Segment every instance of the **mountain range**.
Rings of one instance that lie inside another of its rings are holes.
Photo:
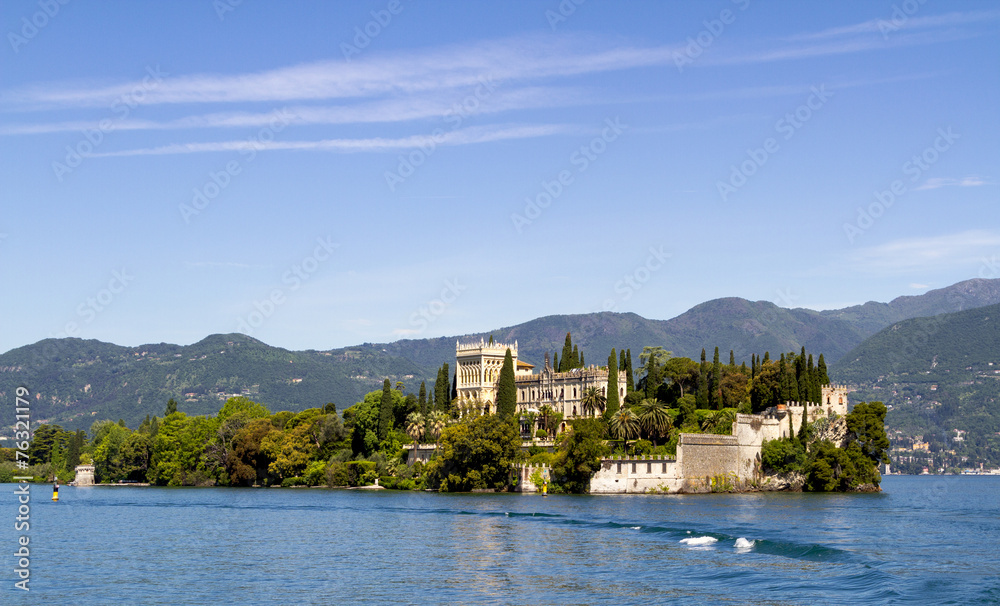
[[[839,360],[880,330],[908,319],[962,311],[1000,303],[1000,280],[973,279],[917,296],[902,296],[888,303],[871,302],[838,310],[785,309],[769,302],[727,297],[705,302],[670,320],[650,320],[633,313],[602,313],[547,316],[514,326],[461,336],[404,340],[381,344],[370,343],[324,351],[288,351],[241,334],[213,335],[191,345],[153,344],[130,347],[74,338],[48,339],[0,354],[0,397],[11,398],[16,386],[25,385],[34,393],[33,418],[38,422],[55,422],[71,429],[86,428],[96,419],[122,419],[132,427],[148,414],[162,414],[168,398],[176,398],[180,410],[195,414],[215,413],[227,397],[235,394],[248,396],[275,410],[299,410],[332,402],[342,410],[381,385],[384,378],[401,382],[414,393],[422,380],[432,384],[438,367],[445,362],[454,363],[455,343],[493,336],[498,342],[518,342],[519,358],[540,366],[546,352],[560,351],[568,331],[589,364],[605,364],[611,348],[631,348],[635,364],[644,345],[660,345],[678,355],[697,359],[703,348],[734,352],[737,361],[748,360],[751,353],[797,351],[803,346],[813,354],[823,353],[836,372]],[[849,366],[844,366],[845,378],[850,376]]]

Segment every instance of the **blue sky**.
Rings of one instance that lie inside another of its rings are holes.
[[[0,266],[4,282],[0,352],[52,336],[75,336],[131,345],[153,342],[192,343],[209,334],[242,331],[275,346],[315,349],[482,331],[547,315],[615,310],[666,320],[705,300],[732,295],[792,307],[826,309],[922,292],[974,277],[1000,277],[1000,8],[990,2],[579,2],[452,3],[440,2],[39,2],[5,1],[0,8],[5,45],[0,52]]]

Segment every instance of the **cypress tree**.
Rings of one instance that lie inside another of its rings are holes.
[[[626,394],[632,393],[635,389],[633,366],[630,350],[630,348],[627,348],[626,353],[626,362],[625,366],[626,376]]]
[[[787,372],[786,362],[784,354],[782,352],[779,363],[779,384],[780,388],[779,403],[787,403],[791,397],[791,390],[788,373]]]
[[[710,398],[712,407],[718,410],[722,408],[721,387],[721,367],[719,355],[719,349],[717,345],[714,351]]]
[[[707,409],[709,406],[708,391],[709,393],[707,378],[708,372],[706,358],[706,353],[703,347],[701,352],[696,399],[698,409]]]
[[[619,353],[618,367],[620,370],[624,370],[626,366],[626,351],[622,349]]]
[[[827,373],[827,367],[824,359],[824,355],[821,353],[818,360],[818,367],[819,381],[821,386],[830,385],[830,380]]]
[[[378,428],[377,432],[380,441],[385,440],[392,428],[393,416],[393,402],[389,378],[384,379],[379,412]]]
[[[571,340],[571,334],[568,332],[565,338],[564,347],[563,345],[561,364],[559,368],[559,372],[564,372],[572,368],[571,364],[573,359],[573,348]]]
[[[439,370],[434,390],[434,407],[436,410],[447,411],[449,401],[448,399],[450,390],[449,379],[449,370],[448,363],[444,363]]]
[[[506,420],[510,420],[514,419],[516,412],[516,391],[515,376],[511,352],[509,348],[506,351],[498,382],[497,393],[497,412],[501,419]]]
[[[580,367],[580,360],[578,348],[574,343],[572,350],[572,357],[571,364],[569,369],[574,369]]]
[[[818,403],[820,400],[819,396],[817,392],[818,383],[816,370],[814,366],[812,354],[809,354],[807,364],[807,378],[809,401]]]
[[[553,356],[553,368],[556,372],[560,372],[559,365],[559,360],[558,353],[554,353]]]
[[[456,368],[451,386],[449,403],[454,400],[458,398],[457,383],[458,378],[457,375],[457,366]]]
[[[620,407],[620,403],[618,381],[618,368],[617,357],[615,348],[613,348],[608,359],[608,376],[607,395],[606,412],[609,416],[618,411]]]
[[[767,352],[766,350],[764,355],[763,362],[764,363],[766,363],[770,361],[769,354],[768,350]]]
[[[418,402],[419,412],[423,415],[427,415],[427,394],[425,382],[422,381],[420,387],[418,397]]]
[[[809,401],[811,398],[811,390],[809,384],[809,374],[807,364],[807,357],[805,347],[802,346],[800,354],[795,362],[796,379],[798,396],[800,401]]]
[[[489,336],[489,340],[488,344],[492,346],[494,343],[493,335],[492,334]]]
[[[798,436],[800,440],[804,441],[806,437],[807,428],[808,424],[807,420],[808,418],[808,407],[807,403],[803,402],[803,411],[801,423],[799,431]]]
[[[583,352],[580,352],[579,365],[580,368],[585,368],[586,366],[584,359],[584,357]]]
[[[729,364],[730,367],[735,368],[736,366],[735,362],[734,351],[731,349],[730,353]]]

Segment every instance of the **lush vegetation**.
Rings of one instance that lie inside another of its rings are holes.
[[[837,445],[828,439],[816,439],[817,425],[824,425],[841,420],[824,418],[812,424],[804,425],[797,434],[787,438],[764,442],[761,454],[762,470],[769,474],[800,474],[805,478],[803,489],[816,492],[847,491],[879,486],[881,479],[878,470],[878,464],[889,462],[888,454],[889,442],[884,426],[886,407],[880,402],[861,402],[842,420],[846,425],[846,436],[843,445]]]
[[[956,471],[961,468],[1000,467],[1000,304],[954,313],[899,322],[877,334],[855,349],[831,370],[838,381],[848,381],[857,385],[860,398],[883,400],[889,409],[887,421],[894,450],[894,469],[910,473],[920,473],[925,467],[932,471]]]

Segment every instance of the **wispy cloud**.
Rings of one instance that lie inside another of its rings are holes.
[[[844,270],[873,274],[891,273],[943,268],[980,262],[983,256],[1000,249],[1000,232],[989,230],[971,230],[963,232],[932,237],[899,239],[880,245],[863,248],[851,252],[847,258]]]
[[[471,127],[437,135],[427,134],[396,138],[330,139],[311,141],[258,141],[236,140],[216,142],[175,144],[165,146],[96,153],[88,157],[101,157],[184,154],[215,152],[281,150],[309,150],[351,153],[356,152],[377,152],[440,146],[455,146],[513,139],[533,138],[558,134],[572,134],[581,132],[582,128],[571,125],[528,125]]]
[[[944,187],[973,187],[992,184],[989,181],[977,175],[971,175],[960,179],[954,178],[931,178],[915,189],[915,191],[936,189]]]

